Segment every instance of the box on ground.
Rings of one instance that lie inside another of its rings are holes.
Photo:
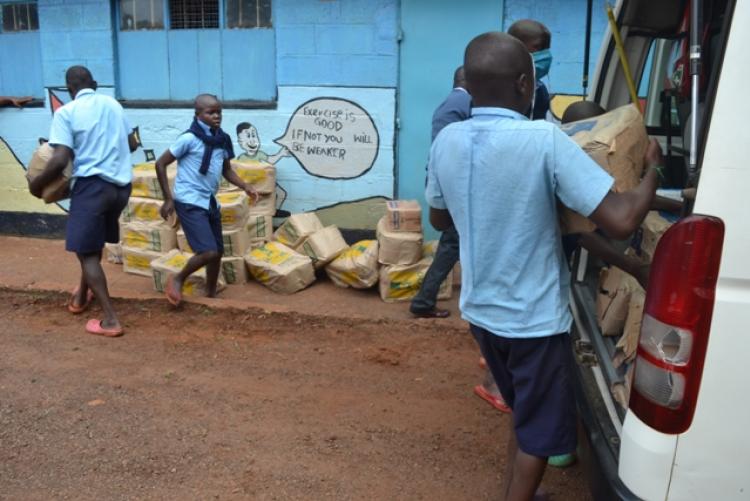
[[[380,268],[379,289],[381,299],[386,302],[391,302],[408,301],[414,298],[419,291],[423,282],[425,274],[432,263],[432,258],[424,258],[416,263],[409,265],[385,265]],[[449,299],[452,295],[452,274],[448,274],[446,278],[439,288],[438,299]]]
[[[316,231],[307,237],[304,241],[298,248],[299,251],[311,258],[316,269],[320,269],[335,259],[340,254],[348,248],[348,246],[339,229],[334,225],[332,225]]]
[[[122,246],[123,272],[139,275],[147,277],[152,277],[151,263],[165,254],[148,250],[130,248],[126,246]]]
[[[635,104],[629,104],[618,108],[599,116],[562,125],[561,128],[597,163],[615,178],[614,190],[618,192],[630,190],[639,184],[643,170],[643,160],[649,141],[641,113]],[[562,209],[560,216],[563,233],[580,233],[594,231],[595,225],[585,217],[567,208]]]
[[[222,227],[225,231],[228,230],[243,228],[249,212],[249,197],[244,191],[231,191],[229,192],[220,192],[216,194],[216,199],[220,206]]]
[[[325,268],[326,273],[335,285],[342,287],[351,287],[357,289],[364,289],[372,287],[378,282],[379,274],[378,251],[378,244],[376,240],[361,240],[345,250]]]
[[[300,213],[289,216],[274,233],[274,239],[286,246],[295,249],[304,241],[306,237],[319,230],[324,228],[317,216],[313,211],[306,213]]]
[[[164,292],[169,277],[180,272],[192,255],[187,253],[184,253],[177,249],[175,249],[151,262],[153,280],[155,291]],[[182,294],[186,296],[206,295],[206,269],[203,267],[189,276],[183,284]],[[220,272],[217,283],[217,291],[224,289],[226,284]]]
[[[273,216],[276,212],[276,195],[275,191],[269,194],[261,194],[256,202],[249,207],[249,213],[256,216],[257,214]]]
[[[232,256],[228,257],[223,257],[221,260],[222,273],[227,284],[243,284],[247,283],[249,278],[246,264],[243,257]]]
[[[121,243],[105,243],[105,250],[106,258],[107,262],[114,264],[123,264],[122,247]]]
[[[41,199],[46,203],[53,203],[70,197],[70,182],[73,166],[70,161],[61,174],[43,189]],[[28,166],[26,176],[28,180],[33,180],[43,172],[46,167],[47,163],[54,153],[54,148],[44,141],[34,152]]]
[[[244,182],[253,186],[258,193],[265,194],[274,193],[276,184],[276,169],[271,163],[248,160],[237,160],[235,159],[230,161],[231,167]]]
[[[422,257],[422,251],[423,237],[421,233],[413,232],[395,232],[388,229],[385,216],[378,223],[376,233],[379,246],[379,254],[378,259],[380,263],[392,265],[409,265],[418,262]]]
[[[273,219],[272,215],[264,214],[259,214],[249,213],[245,228],[250,238],[255,240],[259,239],[270,240],[273,235]]]
[[[242,257],[250,247],[252,240],[246,230],[242,228],[243,229],[226,230],[222,232],[224,251],[223,257]],[[181,251],[193,254],[194,252],[190,245],[183,229],[176,232],[177,246]]]
[[[121,222],[132,222],[155,223],[165,221],[161,216],[160,211],[163,201],[156,199],[131,196],[126,207],[123,211],[121,217]]]
[[[421,215],[421,208],[419,204],[416,200],[393,200],[386,202],[386,227],[391,231],[422,232]]]
[[[251,275],[259,282],[275,292],[286,294],[290,294],[303,289],[315,281],[315,273],[311,259],[278,242],[269,242],[248,252],[244,257]]]
[[[164,253],[177,247],[177,231],[164,221],[162,220],[158,222],[140,222],[134,221],[120,224],[120,236],[122,244],[130,248],[135,248],[154,251]]]

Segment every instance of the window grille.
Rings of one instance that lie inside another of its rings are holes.
[[[2,4],[2,32],[15,32],[38,31],[39,27],[37,5],[36,1],[32,3],[24,3]]]
[[[271,27],[271,0],[227,0],[226,5],[226,28],[244,28]]]
[[[164,0],[120,0],[120,28],[122,31],[143,30],[158,30],[164,28]]]
[[[169,0],[170,29],[194,29],[219,28],[219,4],[218,0]]]

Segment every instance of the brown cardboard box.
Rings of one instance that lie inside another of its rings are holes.
[[[274,240],[275,240],[293,249],[298,248],[302,243],[306,237],[319,230],[324,229],[321,223],[315,212],[294,214],[288,217],[274,233]]]
[[[334,224],[319,230],[308,236],[302,244],[298,248],[299,251],[311,258],[316,269],[320,269],[335,259],[340,254],[348,248],[347,244],[338,228]]]
[[[235,160],[230,161],[231,167],[244,182],[252,185],[258,193],[265,194],[274,193],[276,184],[276,168],[270,163],[248,160]]]
[[[47,203],[53,203],[70,197],[70,182],[73,166],[71,161],[67,166],[63,171],[62,175],[46,186],[42,191],[42,200]],[[26,175],[28,180],[32,180],[43,172],[49,159],[51,158],[55,149],[46,142],[38,147],[34,153],[29,163]]]
[[[120,228],[120,236],[122,244],[127,247],[135,249],[149,250],[164,253],[177,247],[177,231],[162,220],[158,222],[135,222],[121,223]]]
[[[434,258],[439,244],[439,240],[432,240],[423,243],[423,249],[422,253],[423,257],[430,257]]]
[[[378,244],[376,240],[361,240],[345,250],[325,268],[327,274],[334,284],[340,287],[351,287],[357,289],[366,289],[375,285],[378,281],[379,275],[378,252]]]
[[[249,213],[245,228],[250,238],[255,240],[260,239],[268,241],[273,235],[273,219],[272,215],[262,214],[257,214]]]
[[[135,249],[124,246],[122,248],[123,271],[127,273],[149,277],[153,276],[151,265],[152,261],[156,260],[165,254],[149,250]]]
[[[163,200],[163,194],[160,186],[158,182],[155,166],[155,162],[147,162],[145,163],[137,164],[133,166],[133,175],[131,196],[136,197],[151,198]],[[175,162],[167,166],[167,177],[170,188],[173,192],[177,171],[177,163]]]
[[[597,297],[597,317],[602,334],[606,336],[619,336],[623,330],[627,316],[632,286],[627,275],[620,269],[613,266],[608,268],[603,268],[600,272],[600,285]]]
[[[184,253],[177,249],[175,249],[151,262],[152,276],[155,290],[163,293],[169,276],[179,273],[183,268],[192,255],[188,253]],[[191,274],[183,283],[182,294],[186,296],[206,295],[206,271],[204,266],[197,271]],[[226,286],[226,282],[220,272],[217,283],[217,291],[223,290]]]
[[[274,192],[268,194],[261,194],[256,202],[249,207],[249,213],[253,215],[267,215],[274,216],[276,212],[276,193]]]
[[[636,105],[630,104],[618,108],[599,116],[562,125],[561,128],[597,163],[615,178],[614,190],[622,193],[638,185],[643,171],[643,159],[649,140],[642,117]],[[563,234],[589,232],[595,230],[595,225],[585,217],[563,206],[560,215]]]
[[[249,276],[246,264],[243,257],[232,256],[230,257],[223,257],[221,260],[221,267],[224,279],[227,284],[244,284],[248,282]]]
[[[216,199],[220,206],[222,226],[223,230],[231,230],[243,228],[246,222],[249,211],[249,197],[244,191],[233,191],[231,192],[220,192],[216,194]]]
[[[127,222],[158,223],[164,221],[159,212],[164,201],[156,199],[131,196],[126,207],[122,212],[121,221]]]
[[[315,281],[315,273],[311,259],[278,242],[269,242],[246,253],[244,257],[251,275],[259,282],[275,292],[286,294],[290,294],[303,289]]]
[[[632,292],[628,307],[628,311],[623,333],[615,348],[621,349],[624,355],[625,362],[630,362],[635,358],[636,352],[639,342],[641,325],[643,318],[643,312],[645,300],[645,291],[639,286]]]
[[[393,200],[386,202],[386,228],[395,232],[422,232],[421,217],[421,208],[419,204],[416,200]]]
[[[418,292],[422,284],[426,272],[432,263],[432,258],[424,258],[416,263],[409,265],[385,265],[380,268],[379,289],[381,299],[386,302],[395,302],[408,301],[414,298]],[[440,287],[438,295],[438,299],[449,299],[452,295],[452,274],[449,274]]]
[[[105,243],[105,250],[106,258],[107,262],[114,264],[123,264],[122,246],[121,243]]]
[[[388,216],[384,216],[378,223],[376,232],[379,245],[379,254],[378,259],[380,263],[392,265],[407,265],[414,264],[422,258],[422,251],[423,237],[421,233],[415,232],[395,232],[388,229],[386,220]]]
[[[636,250],[640,257],[647,262],[652,262],[658,243],[663,235],[669,228],[672,224],[664,218],[656,211],[650,211],[642,223],[633,241],[638,241]]]
[[[250,247],[253,240],[244,228],[242,229],[227,230],[222,232],[224,251],[223,257],[242,257]],[[183,230],[176,231],[177,247],[182,251],[188,253],[194,253],[188,242],[187,238]]]

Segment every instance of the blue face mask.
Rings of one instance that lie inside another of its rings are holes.
[[[540,79],[546,76],[549,72],[553,58],[550,49],[544,49],[532,53],[536,74],[536,78]]]

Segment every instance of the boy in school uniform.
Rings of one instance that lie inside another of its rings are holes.
[[[217,97],[209,94],[201,94],[195,98],[195,116],[189,130],[179,136],[176,141],[156,162],[157,177],[164,195],[164,202],[160,210],[162,217],[168,219],[172,212],[176,213],[189,244],[195,253],[180,272],[169,279],[165,291],[166,299],[175,307],[182,301],[182,287],[187,277],[204,266],[206,267],[208,297],[215,297],[221,258],[224,252],[220,208],[215,198],[222,175],[230,183],[243,190],[253,199],[253,203],[257,202],[258,194],[252,186],[246,183],[232,170],[229,162],[234,156],[231,138],[220,127],[222,119],[222,106]],[[178,170],[173,195],[168,184],[166,167],[176,160],[178,161]]]
[[[532,57],[521,41],[504,33],[486,33],[473,39],[466,48],[464,64],[468,90],[473,99],[472,119],[447,125],[431,146],[426,194],[432,226],[441,231],[453,225],[458,229],[463,266],[460,308],[513,416],[513,432],[509,438],[507,468],[502,500],[532,500],[541,481],[548,457],[572,452],[576,444],[576,413],[570,374],[571,350],[568,332],[572,321],[568,300],[569,275],[562,250],[556,212],[557,200],[589,218],[612,238],[626,238],[643,220],[653,199],[657,178],[653,167],[660,162],[659,145],[652,141],[644,159],[649,168],[638,188],[622,193],[611,192],[614,180],[554,124],[526,118],[535,87]]]

